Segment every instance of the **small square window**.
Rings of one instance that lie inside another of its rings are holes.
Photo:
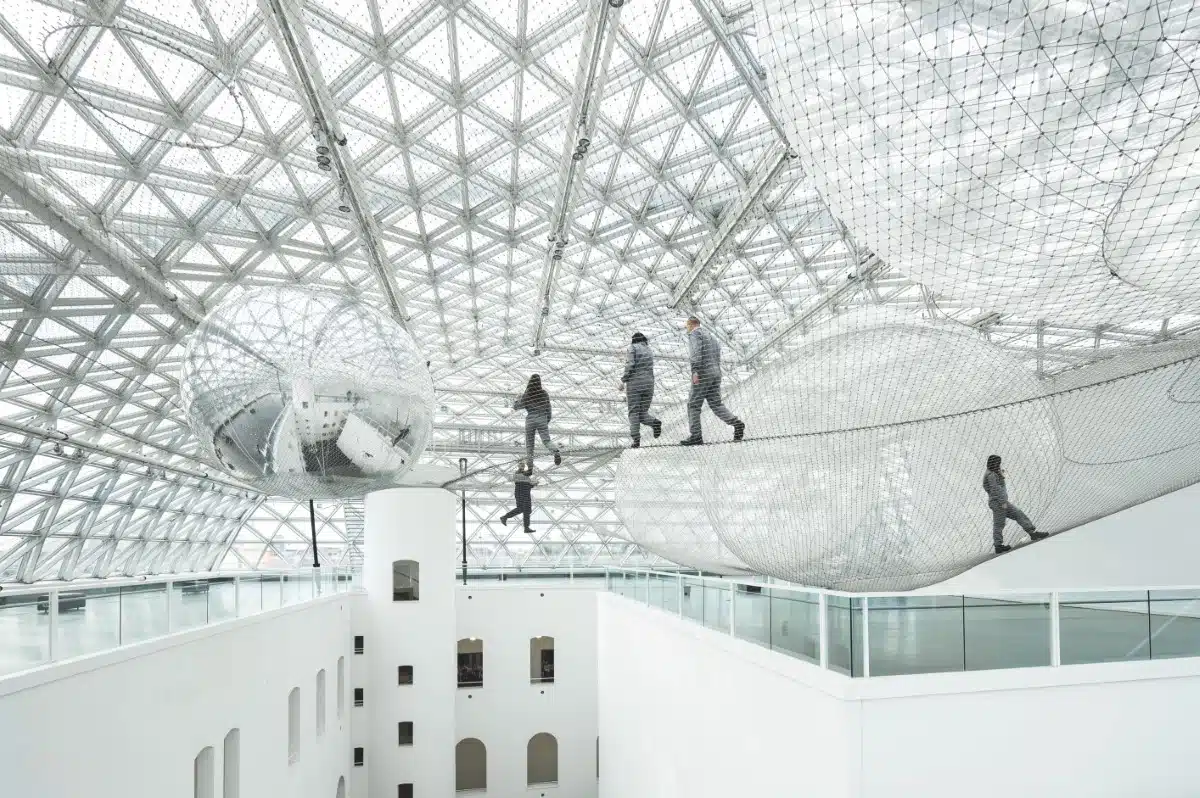
[[[358,707],[362,707],[364,704],[364,688],[354,688],[354,706]]]
[[[362,635],[355,635],[353,641],[355,654],[360,654],[364,653],[365,645],[365,637]]]
[[[413,784],[408,783],[398,785],[398,798],[414,798]]]
[[[401,685],[413,685],[413,666],[409,665],[403,665],[398,667],[398,683]]]
[[[413,727],[413,722],[400,722],[398,725],[398,743],[402,746],[412,745],[414,732]]]
[[[354,766],[359,767],[364,765],[364,747],[355,747],[353,750],[353,762]]]

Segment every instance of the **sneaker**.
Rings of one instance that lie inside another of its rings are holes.
[[[534,534],[534,530],[533,529],[529,527],[525,527],[523,531],[527,534],[531,534],[530,535]]]
[[[738,420],[733,423],[734,429],[734,441],[740,441],[743,439],[745,428],[745,424],[740,420]]]
[[[554,463],[556,466],[561,465],[562,460],[561,453],[556,451],[554,454]]]
[[[1005,544],[995,545],[995,554],[1002,554],[1011,551],[1011,547]]]
[[[502,516],[500,520],[501,520],[502,525],[507,526],[508,521],[507,517]]]
[[[640,439],[635,438],[632,441],[630,448],[635,449],[640,448]]]
[[[660,437],[662,428],[662,424],[660,420],[654,420],[652,424],[653,437],[656,438]]]
[[[699,445],[703,444],[702,438],[698,437],[690,437],[680,441],[680,445],[684,446]]]
[[[1049,533],[1039,532],[1035,530],[1028,533],[1032,541],[1038,541],[1046,538],[1050,535],[1047,534]]]

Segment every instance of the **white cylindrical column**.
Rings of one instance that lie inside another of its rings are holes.
[[[457,498],[447,490],[430,487],[392,489],[371,494],[365,500],[365,548],[362,576],[367,595],[368,614],[364,644],[369,682],[365,687],[365,707],[371,730],[365,755],[370,798],[390,798],[397,795],[397,784],[413,783],[414,794],[427,798],[451,798],[455,791],[455,709],[456,683],[455,546]],[[413,723],[412,745],[399,744],[400,723]],[[399,668],[412,667],[412,685],[399,684]],[[408,597],[415,572],[416,600],[395,600]]]

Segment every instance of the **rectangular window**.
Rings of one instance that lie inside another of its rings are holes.
[[[413,722],[400,722],[398,725],[398,739],[399,745],[404,746],[413,744]]]
[[[358,707],[362,707],[364,704],[364,688],[354,688],[354,706]]]
[[[194,761],[194,798],[214,798],[214,752],[212,747],[205,747],[197,756]]]
[[[354,654],[363,654],[365,647],[364,635],[356,635],[354,638]]]
[[[240,729],[234,728],[229,731],[224,739],[223,760],[223,798],[239,798],[240,794]]]
[[[413,783],[398,784],[398,798],[414,798]]]
[[[364,748],[360,747],[354,747],[353,752],[354,759],[353,762],[354,766],[359,767],[363,766],[364,762]]]
[[[413,685],[413,666],[409,665],[398,666],[398,683],[401,685]]]
[[[289,693],[288,704],[288,758],[289,764],[293,764],[298,760],[300,744],[300,690],[297,686]]]
[[[325,734],[326,721],[326,673],[324,669],[318,671],[316,683],[316,733],[319,738]]]
[[[344,657],[339,657],[337,667],[337,715],[339,720],[343,718],[345,705],[345,661]]]

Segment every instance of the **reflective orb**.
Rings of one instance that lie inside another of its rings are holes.
[[[964,328],[894,323],[858,329],[842,324],[767,371],[751,377],[737,392],[738,413],[747,423],[747,441],[707,446],[708,482],[700,492],[717,535],[733,555],[757,572],[808,585],[844,589],[910,589],[935,583],[979,563],[992,552],[991,516],[982,484],[987,455],[1002,455],[1011,500],[1037,522],[1051,500],[1062,465],[1055,419],[1032,372],[1011,355]],[[1010,522],[1006,539],[1015,542],[1021,530]]]
[[[1115,320],[1150,316],[1197,301],[1170,291],[1191,272],[1169,271],[1161,281],[1114,278],[1103,257],[1105,222],[1143,167],[1200,113],[1200,18],[1191,2],[1118,3],[1089,0],[1075,3],[998,1],[982,5],[904,0],[834,0],[820,3],[756,0],[759,46],[776,108],[807,172],[830,207],[857,240],[893,267],[945,296],[982,307],[1056,318]],[[1200,224],[1194,210],[1146,248],[1131,242],[1119,259],[1168,260],[1182,224],[1190,235]],[[1126,262],[1117,273],[1137,275],[1142,267]],[[1131,194],[1131,218],[1144,210]]]
[[[431,377],[414,339],[394,320],[362,302],[340,295],[298,287],[275,287],[255,290],[220,305],[207,316],[188,342],[180,379],[182,403],[194,433],[226,473],[268,494],[298,499],[355,497],[396,484],[422,453],[431,435],[434,395]]]

